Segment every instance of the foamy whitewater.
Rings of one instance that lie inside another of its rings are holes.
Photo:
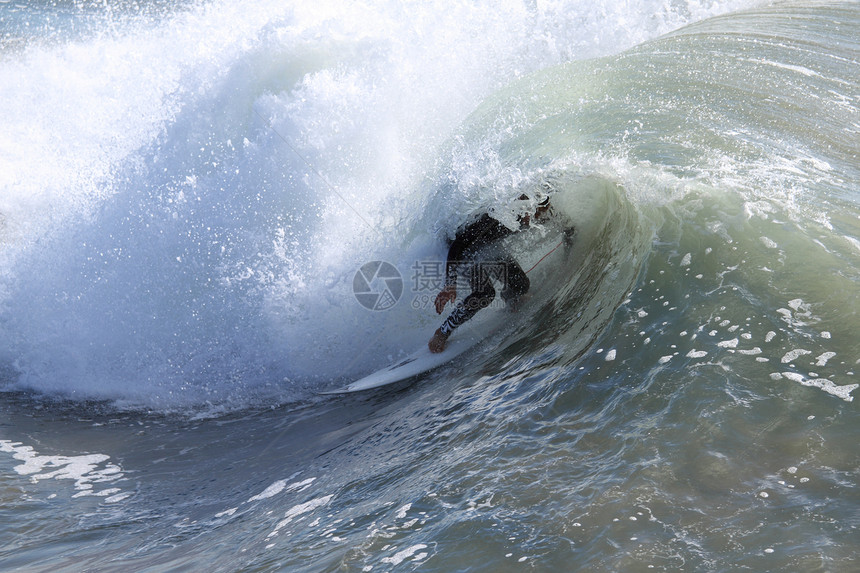
[[[0,571],[856,571],[860,560],[858,377],[860,353],[860,3],[648,0],[607,2],[180,2],[0,2],[0,530]],[[532,297],[469,353],[440,369],[386,389],[341,397],[321,396],[421,348],[441,321],[432,308],[448,240],[459,226],[486,211],[513,225],[512,200],[536,189],[549,190],[558,220],[528,232],[516,248],[526,250],[562,224],[576,227],[575,241],[560,263],[535,275]],[[403,290],[367,309],[356,273],[374,260],[397,268]]]

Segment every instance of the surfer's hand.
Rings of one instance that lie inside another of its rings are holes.
[[[452,302],[456,299],[456,285],[448,285],[443,288],[437,296],[435,300],[435,307],[437,314],[441,314],[446,304]]]
[[[563,233],[565,241],[568,247],[573,244],[576,233],[576,229],[572,226],[564,229]]]

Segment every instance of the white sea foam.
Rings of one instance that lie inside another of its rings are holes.
[[[106,497],[106,501],[113,502],[121,501],[128,497],[131,493],[123,493],[120,488],[115,487],[115,483],[125,477],[122,468],[118,465],[109,461],[111,457],[104,454],[88,454],[67,456],[63,455],[40,455],[33,447],[6,440],[0,440],[0,452],[11,453],[13,458],[23,462],[14,468],[19,475],[28,476],[33,484],[43,480],[73,480],[75,489],[79,491],[71,497],[93,496]],[[114,486],[103,489],[98,488],[103,484],[110,484]]]
[[[809,378],[798,373],[794,372],[771,373],[771,379],[778,380],[784,378],[788,379],[806,386],[815,387],[819,388],[825,392],[849,402],[853,401],[853,397],[851,393],[860,386],[860,384],[855,384],[839,385],[831,380],[822,378]]]
[[[266,537],[269,538],[276,536],[284,527],[302,516],[328,504],[333,499],[334,495],[326,495],[308,501],[304,503],[293,506],[285,513],[284,517]]]
[[[808,350],[804,349],[795,349],[786,353],[781,359],[781,363],[790,363],[794,361],[801,356],[811,354],[812,352]]]
[[[248,501],[250,502],[257,501],[273,497],[285,491],[287,492],[300,491],[305,489],[317,479],[312,477],[301,481],[287,484],[287,480],[279,480],[270,485],[262,492],[252,497]]]
[[[412,506],[412,503],[408,503],[403,506],[399,508],[394,518],[401,519],[405,519],[408,513]]]
[[[424,544],[415,544],[394,554],[393,556],[383,558],[381,562],[393,565],[398,565],[407,559],[413,556],[420,551],[427,548],[428,546]]]
[[[737,351],[741,354],[748,355],[757,355],[763,353],[762,349],[758,347],[755,347],[751,349],[740,349]]]
[[[816,366],[825,366],[830,359],[837,355],[835,354],[837,353],[830,351],[823,353],[816,358]]]

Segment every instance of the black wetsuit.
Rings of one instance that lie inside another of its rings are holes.
[[[456,328],[471,318],[481,309],[489,306],[494,299],[496,293],[493,283],[500,282],[504,287],[500,296],[507,302],[517,298],[529,290],[530,283],[526,274],[510,254],[502,251],[490,260],[475,261],[478,251],[516,232],[484,213],[479,219],[457,232],[448,252],[446,266],[446,287],[456,284],[458,273],[466,264],[465,274],[469,277],[471,292],[465,299],[459,303],[439,329],[446,337]],[[522,224],[521,229],[526,228],[528,224]]]

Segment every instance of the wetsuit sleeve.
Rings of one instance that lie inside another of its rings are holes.
[[[469,258],[475,251],[496,241],[510,235],[514,232],[485,213],[476,221],[457,232],[448,252],[446,264],[446,286],[456,283],[458,265]]]

